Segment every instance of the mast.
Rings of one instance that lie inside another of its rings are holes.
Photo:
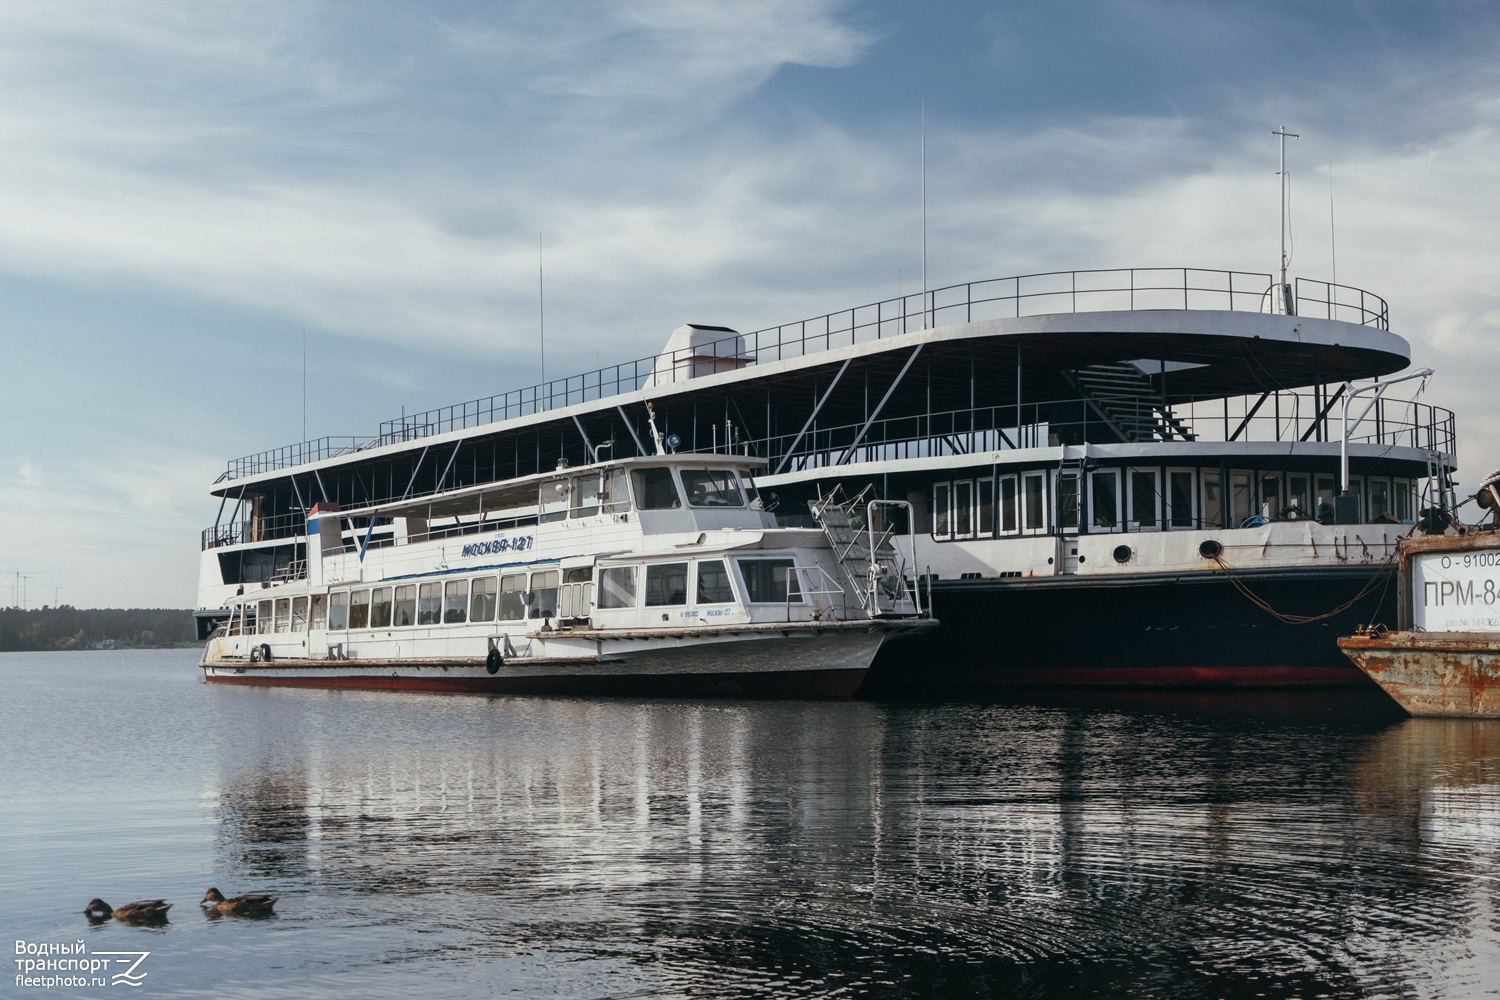
[[[1280,279],[1278,295],[1282,302],[1283,312],[1289,314],[1293,312],[1287,281],[1287,276],[1289,260],[1287,252],[1288,218],[1288,175],[1286,169],[1286,138],[1300,138],[1298,134],[1288,132],[1284,123],[1278,129],[1269,133],[1280,138],[1280,167],[1278,174],[1280,185],[1281,208],[1280,221]]]

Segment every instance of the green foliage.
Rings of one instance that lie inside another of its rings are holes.
[[[79,609],[64,605],[60,607],[24,610],[15,607],[0,609],[0,651],[31,651],[72,649],[161,647],[196,643],[194,622],[191,610],[165,609]]]

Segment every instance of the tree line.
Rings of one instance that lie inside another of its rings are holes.
[[[193,615],[190,610],[168,609],[80,609],[64,605],[30,610],[13,607],[0,609],[0,651],[29,651],[116,648],[144,648],[194,644],[196,639]]]

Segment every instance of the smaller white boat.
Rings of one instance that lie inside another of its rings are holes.
[[[228,616],[209,640],[200,665],[208,682],[458,692],[554,692],[845,698],[855,692],[881,644],[893,637],[934,628],[909,580],[916,571],[897,546],[897,524],[910,545],[911,511],[902,502],[820,499],[797,527],[764,508],[749,477],[760,459],[716,454],[662,454],[607,461],[355,510],[319,503],[308,513],[304,555],[275,579],[226,600]]]

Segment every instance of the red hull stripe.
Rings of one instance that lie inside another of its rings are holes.
[[[956,670],[943,675],[943,685],[949,688],[1058,687],[1300,687],[1367,686],[1373,683],[1358,669],[1351,664],[1347,666],[1314,667],[1222,666],[1196,667],[1099,667],[1081,668],[1047,667],[1030,669],[1011,667],[989,670]]]
[[[794,698],[851,698],[865,677],[865,670],[846,669],[725,674],[684,674],[596,676],[422,678],[386,676],[294,677],[241,674],[206,677],[209,683],[343,689],[485,694],[585,694],[709,697]]]

